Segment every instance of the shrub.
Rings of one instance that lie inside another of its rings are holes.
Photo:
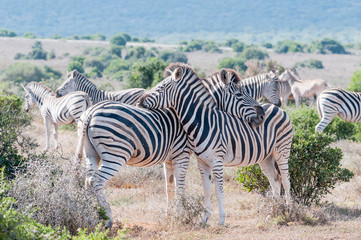
[[[102,72],[96,67],[94,67],[85,75],[90,78],[94,78],[98,77],[98,78],[102,77]]]
[[[187,57],[184,53],[177,51],[163,51],[157,56],[161,59],[166,62],[172,63],[173,62],[182,62],[186,63],[188,62],[188,58]]]
[[[56,58],[55,52],[53,49],[51,52],[47,52],[47,59],[52,59]]]
[[[101,73],[104,70],[104,66],[101,60],[98,59],[100,58],[91,57],[90,58],[86,58],[84,61],[84,66],[87,67],[92,67],[98,69]]]
[[[78,61],[73,61],[69,62],[67,70],[69,71],[76,70],[80,73],[84,73],[84,69],[82,63]]]
[[[49,38],[54,39],[62,39],[62,36],[61,36],[57,34],[54,35]]]
[[[227,40],[224,44],[224,46],[229,47],[233,47],[234,44],[239,43],[239,40],[234,38]]]
[[[155,56],[152,51],[148,50],[143,47],[134,47],[136,48],[131,48],[127,49],[127,54],[125,58],[127,60],[137,60],[143,58],[150,58]]]
[[[106,40],[106,36],[100,33],[97,33],[91,36],[91,40],[105,41]]]
[[[96,198],[94,192],[87,190],[84,186],[86,171],[75,159],[69,159],[69,157],[54,153],[52,156],[44,156],[40,158],[29,158],[25,165],[27,171],[23,173],[17,173],[9,191],[9,196],[14,198],[18,209],[22,214],[27,215],[31,214],[36,221],[42,224],[63,229],[64,227],[74,235],[79,228],[83,228],[94,229],[101,221],[99,213],[101,209],[98,207]]]
[[[21,53],[16,53],[14,57],[15,60],[22,59],[26,59],[26,55]]]
[[[239,58],[225,58],[219,62],[218,67],[218,69],[225,68],[229,68],[234,69],[239,72],[247,70],[247,66],[245,64],[246,60],[238,57]]]
[[[289,165],[291,188],[292,196],[299,202],[305,205],[309,205],[314,202],[318,203],[322,197],[329,193],[335,186],[336,182],[348,181],[353,177],[353,173],[347,169],[341,168],[340,161],[342,158],[342,151],[338,148],[333,148],[329,146],[335,139],[325,134],[312,133],[313,131],[304,131],[295,131],[292,143],[291,153],[289,160]],[[238,173],[246,176],[238,176],[239,180],[248,191],[267,189],[269,185],[268,181],[265,181],[265,176],[259,171],[259,167],[252,168],[241,168]],[[262,179],[256,184],[253,183],[258,179]]]
[[[116,35],[112,37],[111,36],[110,43],[111,45],[120,46],[125,46],[126,42],[126,40],[123,35],[124,34],[118,34]]]
[[[243,52],[244,48],[245,48],[245,44],[242,42],[236,42],[231,45],[232,49],[236,52]]]
[[[13,178],[16,169],[19,168],[26,159],[19,152],[26,152],[31,153],[30,148],[34,146],[29,139],[23,136],[22,132],[24,127],[30,125],[30,117],[22,111],[22,106],[23,104],[22,99],[14,95],[8,95],[2,92],[0,95],[0,168],[3,168],[5,175],[9,178]]]
[[[121,80],[123,72],[129,70],[130,66],[129,62],[119,58],[112,60],[109,65],[104,71],[105,74],[109,76],[111,76],[117,79]]]
[[[32,32],[28,32],[24,34],[23,37],[23,38],[27,38],[34,39],[36,38],[35,34],[31,33]]]
[[[318,69],[323,69],[324,67],[321,61],[319,60],[313,59],[309,59],[311,60],[306,60],[302,62],[299,62],[294,65],[297,67],[304,67]]]
[[[36,41],[32,46],[32,48],[31,52],[28,53],[27,58],[28,59],[36,59],[34,60],[40,59],[47,60],[47,53],[42,47],[42,43],[40,41]]]
[[[14,32],[6,29],[0,29],[0,37],[15,37],[18,35]]]
[[[115,55],[120,58],[122,57],[122,51],[124,48],[123,46],[111,45],[110,53]]]
[[[267,57],[268,57],[268,53],[262,50],[260,50],[256,47],[248,47],[250,48],[246,48],[240,55],[240,57],[245,59],[248,60],[254,59],[258,60],[262,60]]]
[[[272,49],[273,47],[273,45],[272,44],[267,42],[267,43],[262,44],[262,46],[268,49]]]
[[[335,54],[348,54],[343,45],[332,39],[326,38],[322,39],[324,40],[319,41],[315,41],[311,43],[310,51],[313,52],[324,54],[330,53]]]
[[[217,43],[213,41],[208,41],[202,46],[202,50],[206,51],[204,52],[220,53],[223,51],[219,48]]]
[[[355,72],[351,78],[351,82],[349,84],[348,90],[351,91],[361,92],[361,70],[359,70]]]
[[[294,41],[290,40],[283,40],[285,41],[281,41],[276,44],[275,51],[278,53],[297,52],[303,52],[303,48],[302,45]]]
[[[129,88],[148,88],[153,86],[163,79],[163,72],[167,65],[165,62],[158,58],[150,58],[145,62],[137,62],[133,67],[132,72],[130,76],[127,80],[127,82],[126,86]]]

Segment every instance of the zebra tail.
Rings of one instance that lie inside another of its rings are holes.
[[[320,96],[321,95],[317,96],[317,101],[316,102],[317,106],[317,110],[320,117],[322,120],[323,115],[322,117],[322,112],[320,108]]]

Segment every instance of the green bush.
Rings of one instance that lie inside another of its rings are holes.
[[[270,43],[266,42],[267,43],[262,44],[262,46],[268,49],[272,49],[273,47],[274,46]]]
[[[129,88],[144,88],[146,89],[151,87],[155,85],[160,81],[163,79],[163,72],[165,68],[169,65],[162,60],[154,57],[155,58],[150,58],[145,62],[138,62],[134,65],[130,76],[127,80],[126,87]]]
[[[285,41],[281,41],[276,44],[275,51],[278,53],[297,52],[303,52],[303,46],[295,41],[289,40],[283,40]]]
[[[173,63],[178,62],[182,62],[186,63],[188,62],[188,58],[187,57],[184,53],[177,51],[163,51],[157,56],[161,59],[166,62]]]
[[[232,47],[232,49],[236,52],[243,52],[243,51],[245,48],[246,47],[244,43],[242,42],[237,42],[233,43],[231,47]]]
[[[268,57],[268,53],[264,51],[259,49],[256,47],[249,47],[245,49],[244,49],[242,53],[241,52],[240,57],[245,59],[248,60],[254,59],[257,60],[262,60]]]
[[[127,49],[127,54],[125,57],[126,60],[134,60],[132,61],[138,60],[144,58],[148,58],[155,57],[155,55],[152,51],[148,50],[143,47],[137,47],[133,48],[134,47]]]
[[[84,73],[84,71],[83,64],[81,62],[77,61],[72,61],[70,62],[69,62],[67,70],[69,71],[76,70],[80,73]]]
[[[118,34],[116,35],[112,37],[111,36],[110,43],[111,45],[120,46],[125,46],[126,44],[126,40],[123,35],[124,34]]]
[[[318,41],[313,41],[311,44],[310,48],[310,52],[312,52],[324,54],[330,53],[335,54],[348,54],[343,45],[338,42],[332,39],[326,38],[322,39],[324,40]]]
[[[24,38],[35,39],[36,38],[35,34],[31,33],[32,32],[28,32],[24,34],[23,37]]]
[[[235,57],[237,58],[231,58],[227,57],[229,58],[225,58],[219,62],[218,67],[218,69],[225,68],[230,68],[235,70],[239,72],[245,71],[247,70],[247,66],[245,64],[246,60],[243,58]]]
[[[122,57],[122,51],[124,48],[123,46],[111,45],[110,53],[115,55],[120,58]]]
[[[23,163],[26,159],[20,154],[20,151],[31,152],[29,149],[31,147],[35,147],[30,142],[28,138],[24,137],[22,133],[24,127],[30,125],[30,118],[27,114],[22,111],[22,107],[23,103],[22,99],[14,95],[8,95],[4,93],[0,93],[0,168],[4,168],[4,172],[8,178],[13,178],[15,170],[21,167]]]
[[[14,32],[6,29],[0,29],[0,37],[15,37],[18,35]]]
[[[349,84],[348,90],[350,91],[361,92],[361,70],[359,70],[355,72],[351,78],[351,82]]]
[[[319,134],[312,131],[303,130],[299,131],[297,129],[294,133],[289,161],[289,167],[291,187],[291,193],[294,199],[303,204],[308,205],[314,202],[318,203],[322,197],[329,193],[335,186],[337,182],[348,181],[353,177],[353,173],[347,169],[341,168],[340,161],[342,158],[342,152],[338,147],[333,148],[329,146],[335,139],[325,134]],[[250,168],[251,167],[239,168],[237,180],[244,185],[242,187],[249,191],[264,191],[269,188],[269,184],[266,178],[260,170],[259,166]]]
[[[106,40],[106,36],[100,33],[97,33],[91,36],[91,40],[104,41]]]
[[[93,57],[89,57],[84,60],[84,64],[82,64],[86,67],[89,67],[96,68],[101,72],[103,71],[105,67],[104,66],[102,61],[98,58]]]
[[[319,60],[313,59],[309,59],[311,60],[306,60],[302,62],[299,62],[294,65],[297,67],[304,67],[316,69],[323,69],[324,67],[321,61]]]
[[[227,40],[226,41],[223,45],[227,47],[233,47],[234,44],[239,43],[239,40],[234,38]]]

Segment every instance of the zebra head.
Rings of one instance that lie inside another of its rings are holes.
[[[61,97],[72,92],[77,91],[76,86],[76,82],[78,74],[77,70],[70,71],[72,72],[67,73],[66,79],[62,84],[56,91],[56,97]]]
[[[275,73],[271,72],[267,75],[267,76],[269,80],[268,81],[266,85],[263,93],[265,98],[268,99],[269,102],[279,107],[281,106],[280,93],[279,81],[277,76]]]
[[[253,125],[253,126],[257,126],[263,123],[265,114],[264,110],[260,104],[249,95],[243,87],[241,87],[240,82],[241,81],[237,73],[230,69],[223,69],[218,73],[221,81],[225,85],[222,87],[221,102],[219,108],[223,111],[235,117],[242,118]]]
[[[25,96],[25,103],[24,110],[27,112],[36,104],[35,97],[32,91],[28,86],[29,84],[26,86],[21,85],[25,91],[26,95]]]

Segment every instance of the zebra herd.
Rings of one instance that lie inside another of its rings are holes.
[[[49,146],[50,124],[54,125],[55,146],[57,146],[57,124],[69,124],[76,121],[78,125],[78,142],[75,155],[80,161],[84,158],[87,169],[86,186],[94,188],[100,206],[104,207],[108,219],[108,227],[112,226],[112,214],[104,192],[105,183],[118,172],[119,168],[125,165],[145,167],[163,163],[166,183],[167,202],[172,201],[175,195],[182,193],[185,188],[185,179],[191,152],[196,155],[198,167],[202,175],[203,183],[205,212],[201,221],[206,222],[211,215],[211,180],[214,180],[219,209],[219,224],[224,224],[226,216],[223,205],[223,166],[235,167],[252,165],[258,163],[269,181],[274,196],[279,197],[283,186],[287,202],[291,201],[288,163],[293,135],[291,122],[285,111],[279,108],[281,95],[284,98],[289,90],[294,94],[293,84],[286,85],[272,72],[241,80],[233,70],[223,69],[204,79],[200,78],[190,66],[180,63],[168,65],[164,72],[164,80],[148,91],[141,89],[132,89],[115,92],[108,92],[100,90],[84,76],[75,70],[68,73],[64,82],[55,92],[38,83],[32,82],[23,87],[26,92],[26,112],[37,103],[43,118],[46,130],[46,150]],[[361,94],[348,92],[340,89],[330,89],[322,92],[318,98],[317,106],[322,119],[316,127],[316,131],[322,131],[336,115],[347,121],[360,121]],[[265,97],[273,104],[261,104],[256,101]]]

